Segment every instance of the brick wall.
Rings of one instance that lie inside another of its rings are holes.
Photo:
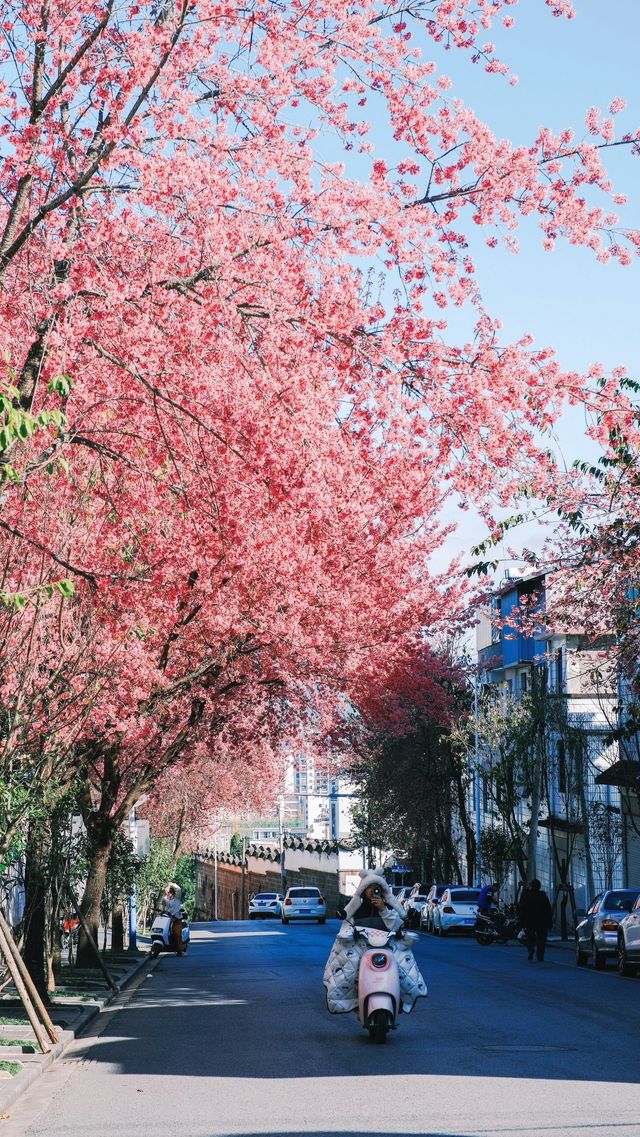
[[[244,870],[244,886],[242,864],[236,859],[226,859],[222,855],[218,860],[217,880],[218,886],[218,920],[247,919],[249,898],[254,893],[261,891],[281,892],[280,866],[277,861],[265,865],[266,871],[256,872],[249,867]],[[323,872],[316,867],[310,868],[302,867],[286,871],[286,887],[299,886],[317,886],[327,902],[327,916],[336,917],[336,908],[347,900],[339,891],[339,877],[336,871]],[[198,854],[196,858],[197,870],[195,907],[194,920],[210,920],[214,918],[215,898],[214,856]]]

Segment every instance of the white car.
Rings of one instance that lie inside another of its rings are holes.
[[[261,892],[252,897],[249,904],[249,919],[273,917],[281,917],[283,895],[273,892]]]
[[[290,887],[286,893],[282,908],[281,922],[286,925],[292,920],[298,919],[307,920],[317,920],[319,924],[324,924],[326,920],[326,906],[325,901],[317,887],[309,886]]]
[[[407,912],[407,922],[408,926],[415,929],[420,925],[421,919],[421,915],[427,900],[426,893],[417,892],[410,896],[405,905]]]
[[[449,885],[442,883],[440,884],[433,884],[427,893],[427,898],[420,915],[420,928],[432,933],[434,929],[433,916],[435,909],[445,890]]]
[[[449,886],[443,893],[433,912],[433,930],[436,935],[444,936],[453,931],[465,932],[472,932],[475,924],[477,909],[477,903],[480,893],[480,889],[461,886]]]

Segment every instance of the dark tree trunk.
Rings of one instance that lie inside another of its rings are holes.
[[[113,821],[109,818],[92,816],[86,821],[89,844],[89,869],[84,893],[80,907],[93,939],[97,946],[101,904],[105,887],[109,860],[113,842]],[[82,926],[79,931],[77,966],[81,968],[96,967],[95,955]]]
[[[124,952],[124,914],[121,906],[118,906],[112,910],[111,925],[111,950],[114,952]]]
[[[33,822],[29,826],[25,863],[25,892],[24,945],[23,956],[25,964],[39,994],[45,1002],[48,997],[46,946],[46,868],[47,836],[42,826],[35,826]]]

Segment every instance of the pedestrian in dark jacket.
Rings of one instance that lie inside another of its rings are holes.
[[[548,932],[552,925],[552,914],[551,907],[547,894],[541,887],[541,882],[537,879],[533,879],[524,892],[520,902],[519,913],[521,922],[526,934],[526,943],[528,950],[528,959],[533,961],[534,949],[538,961],[543,962]]]

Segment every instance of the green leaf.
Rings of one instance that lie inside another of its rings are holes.
[[[75,584],[70,578],[64,578],[54,583],[54,586],[57,590],[65,599],[69,599],[75,595]]]

